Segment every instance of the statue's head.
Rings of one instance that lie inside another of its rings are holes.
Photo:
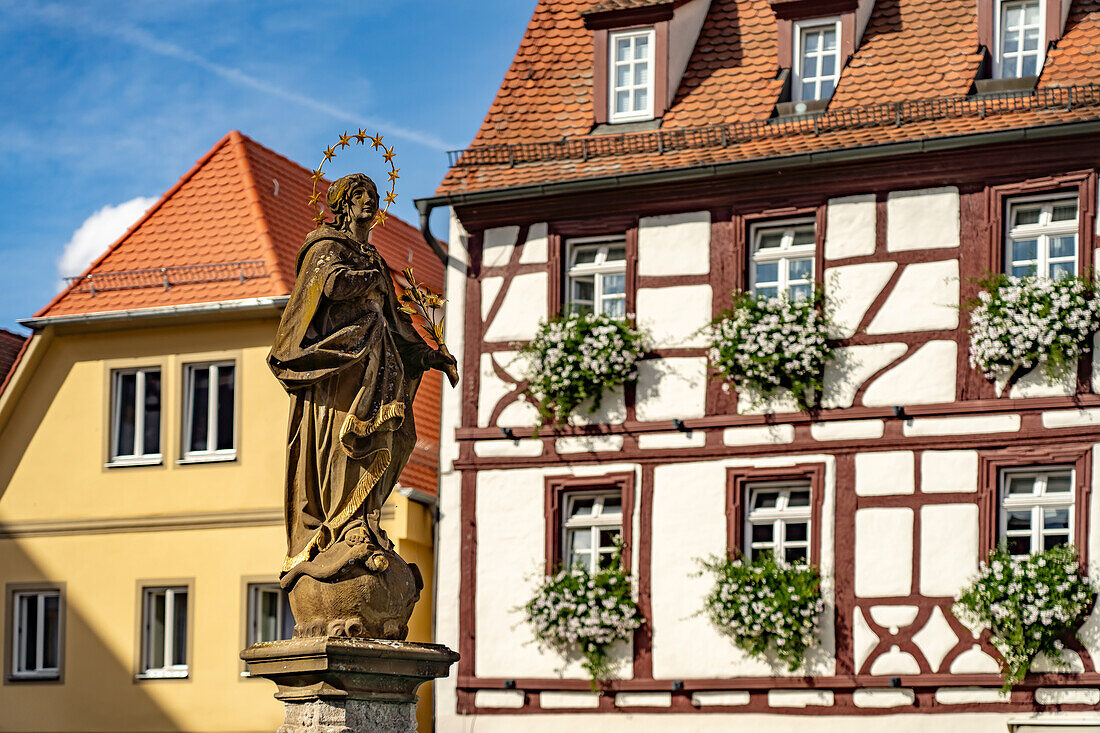
[[[352,234],[362,228],[364,232],[369,229],[379,209],[379,194],[375,184],[366,174],[356,173],[341,177],[329,187],[325,201],[334,216],[333,227]]]

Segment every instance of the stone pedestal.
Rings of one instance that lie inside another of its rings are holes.
[[[253,645],[240,653],[251,676],[271,679],[278,687],[275,697],[285,703],[286,720],[277,733],[416,733],[417,688],[426,681],[447,676],[451,666],[460,656],[445,646],[382,640],[338,637],[308,637]]]

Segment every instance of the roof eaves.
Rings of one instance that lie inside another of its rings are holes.
[[[249,160],[245,137],[238,130],[232,130],[228,136],[233,146],[239,169],[244,179],[246,195],[250,204],[262,247],[263,257],[270,271],[270,276],[284,293],[290,293],[290,287],[283,278],[282,273],[259,195],[256,181]]]
[[[51,325],[67,325],[97,323],[116,321],[128,321],[170,317],[234,313],[247,311],[283,309],[289,298],[288,294],[270,297],[260,297],[226,301],[216,301],[178,305],[160,306],[133,309],[47,316],[36,316],[18,321],[25,327],[38,330]]]
[[[89,274],[111,254],[116,250],[155,213],[184,185],[226,144],[230,141],[231,133],[227,134],[204,155],[169,189],[131,226],[81,273],[81,278]],[[34,318],[41,317],[62,300],[71,290],[79,285],[80,278],[74,280],[51,300],[48,304],[35,313]]]

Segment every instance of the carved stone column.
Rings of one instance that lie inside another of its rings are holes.
[[[241,653],[250,675],[271,679],[278,687],[275,697],[285,703],[286,720],[277,733],[416,733],[417,688],[426,681],[447,676],[451,665],[460,658],[457,653],[441,645],[342,637],[308,637],[253,645]]]

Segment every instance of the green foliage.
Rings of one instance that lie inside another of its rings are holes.
[[[1042,653],[1056,665],[1062,664],[1063,636],[1075,635],[1090,611],[1097,589],[1094,583],[1081,572],[1076,550],[1071,546],[1058,546],[1039,554],[1014,559],[1003,547],[996,550],[980,567],[976,579],[960,595],[952,610],[960,619],[974,627],[985,627],[990,630],[992,642],[1000,652],[1005,692],[1024,678],[1036,657]]]
[[[755,560],[746,562],[741,559],[715,557],[702,562],[703,567],[714,575],[715,582],[704,603],[704,611],[716,628],[730,637],[737,646],[754,656],[767,660],[772,653],[793,671],[803,665],[807,650],[817,644],[819,619],[824,606],[821,590],[821,578],[817,568],[805,565],[793,565],[776,558],[772,553],[766,553]]]
[[[535,338],[520,351],[530,361],[527,373],[528,392],[535,400],[542,424],[566,424],[571,412],[587,400],[593,400],[589,413],[599,409],[604,391],[637,378],[636,361],[644,354],[645,336],[625,321],[598,314],[571,314],[541,323]]]

